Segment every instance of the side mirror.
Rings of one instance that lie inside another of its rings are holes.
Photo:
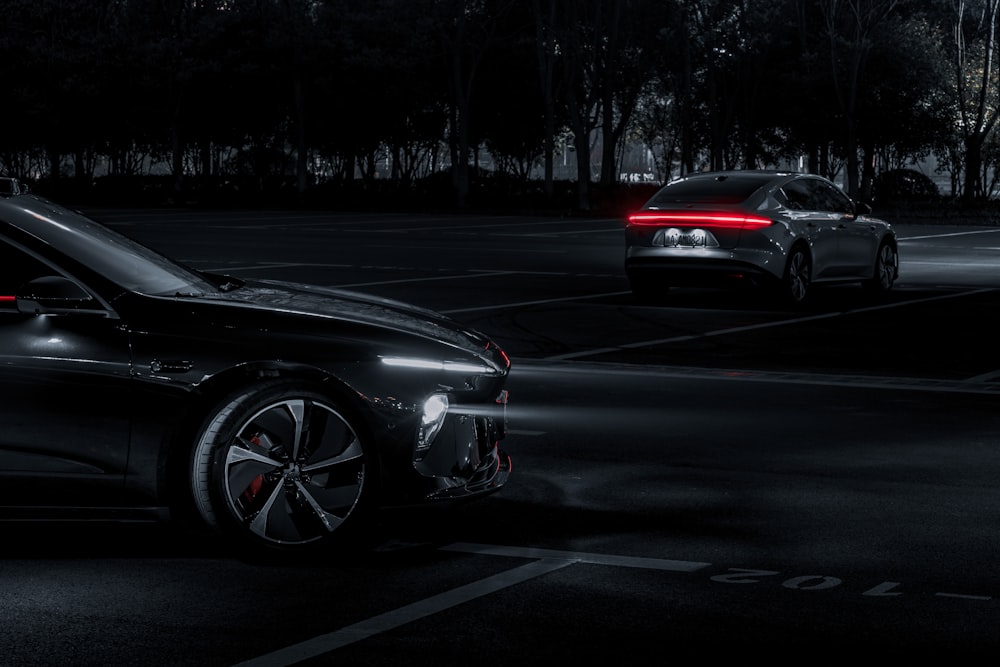
[[[73,281],[61,276],[45,276],[32,280],[18,288],[15,295],[17,310],[24,314],[63,314],[84,311],[98,311],[103,312],[89,292]]]
[[[866,203],[862,202],[855,202],[855,215],[871,215],[872,209],[870,205]]]

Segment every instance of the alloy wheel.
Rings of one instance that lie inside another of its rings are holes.
[[[222,468],[225,501],[245,530],[263,541],[276,545],[302,544],[319,540],[334,533],[347,519],[361,499],[365,481],[365,459],[362,444],[353,428],[337,410],[313,398],[293,397],[268,404],[244,421],[225,450]]]
[[[809,257],[800,249],[795,249],[789,258],[786,273],[785,283],[787,295],[794,304],[802,303],[808,295],[811,279],[811,267]]]
[[[895,249],[888,244],[884,244],[880,248],[876,262],[876,275],[875,279],[879,287],[882,291],[887,291],[891,289],[894,283],[897,271],[897,255]]]

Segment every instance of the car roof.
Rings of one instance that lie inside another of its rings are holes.
[[[60,233],[64,236],[92,228],[98,224],[76,212],[43,198],[30,194],[21,194],[0,199],[0,222],[28,233],[47,242]]]

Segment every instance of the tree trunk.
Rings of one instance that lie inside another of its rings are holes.
[[[588,133],[584,131],[574,132],[574,144],[576,148],[577,160],[577,208],[582,211],[590,211],[590,198],[589,194],[591,177],[590,172],[591,167],[589,139]]]
[[[179,127],[175,123],[171,128],[172,174],[174,178],[174,193],[179,196],[183,189],[183,156],[184,148]]]
[[[981,180],[982,155],[983,137],[977,134],[972,134],[965,139],[965,179],[963,193],[963,200],[971,201],[981,196],[982,185]]]
[[[293,84],[294,107],[296,131],[296,189],[299,196],[304,195],[308,186],[308,147],[306,141],[305,116],[305,96],[304,89],[301,79],[297,77]]]

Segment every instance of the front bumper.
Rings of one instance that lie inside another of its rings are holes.
[[[414,468],[423,480],[423,500],[457,499],[482,495],[497,491],[506,483],[511,471],[511,458],[498,446],[506,433],[506,414],[507,392],[502,391],[493,406],[453,406],[432,445],[425,451],[417,452],[414,459]]]

